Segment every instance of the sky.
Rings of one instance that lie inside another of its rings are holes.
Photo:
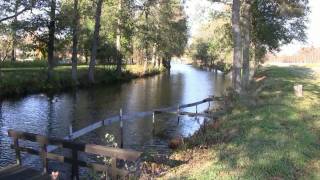
[[[308,47],[312,46],[316,47],[320,47],[320,0],[309,0],[310,2],[309,7],[310,5],[310,11],[311,11],[309,15],[309,21],[307,25],[308,26],[307,33],[308,39],[306,44],[295,42],[289,45],[283,47],[281,52],[278,54],[283,55],[290,55],[295,53],[302,47]]]
[[[309,21],[307,25],[308,29],[306,30],[308,38],[306,43],[293,42],[289,45],[283,47],[279,53],[281,55],[288,55],[296,53],[301,47],[308,47],[312,46],[316,47],[320,47],[320,0],[309,0],[310,10],[311,11],[309,15]],[[189,18],[190,34],[192,35],[196,33],[201,24],[206,22],[210,16],[211,13],[215,10],[220,10],[224,7],[221,5],[214,5],[207,0],[186,0],[186,12]]]

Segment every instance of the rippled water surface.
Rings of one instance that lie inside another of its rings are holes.
[[[180,104],[190,103],[204,99],[211,95],[219,96],[224,92],[230,81],[221,74],[198,69],[188,65],[173,64],[171,73],[165,73],[153,77],[142,79],[137,79],[124,84],[114,85],[107,87],[101,87],[93,89],[80,90],[76,92],[59,94],[52,97],[48,97],[42,94],[31,95],[18,100],[11,100],[0,102],[0,167],[16,162],[14,152],[10,148],[11,139],[7,137],[7,130],[12,129],[35,133],[53,137],[63,138],[68,135],[70,123],[75,131],[95,122],[117,115],[121,107],[124,114],[135,114],[141,112],[151,111],[154,109],[166,107],[176,107]],[[152,117],[147,116],[143,118],[129,120],[124,123],[124,147],[145,151],[160,153],[165,153],[168,151],[167,144],[168,140],[174,137],[181,136],[187,136],[198,130],[203,120],[200,118],[196,119],[193,117],[183,117],[178,125],[176,116],[170,115],[156,115],[156,130],[154,135],[152,132]],[[76,140],[79,141],[100,144],[106,144],[104,137],[106,133],[115,135],[117,141],[119,141],[119,122],[105,126]],[[23,156],[23,161],[33,164],[35,160],[29,160],[30,156]],[[209,106],[206,104],[199,106],[199,111],[205,110]],[[194,111],[194,108],[190,108],[189,111]]]

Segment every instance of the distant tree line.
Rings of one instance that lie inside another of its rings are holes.
[[[57,55],[66,52],[70,52],[72,64],[72,77],[74,82],[78,82],[77,69],[80,59],[89,64],[88,71],[88,77],[90,82],[94,83],[95,65],[98,63],[116,65],[116,70],[120,75],[123,64],[132,63],[136,63],[143,64],[146,68],[149,64],[157,67],[163,66],[170,69],[170,57],[183,55],[188,39],[187,18],[180,0],[71,0],[0,0],[0,36],[1,40],[0,49],[0,61],[17,60],[17,51],[28,52],[35,52],[37,58],[46,59],[48,63],[48,80],[52,77],[54,67],[57,63]],[[31,56],[25,54],[26,57]]]
[[[320,63],[320,48],[311,47],[309,48],[301,48],[297,53],[290,55],[280,55],[268,53],[265,59],[265,61],[269,62],[278,63],[316,63]]]

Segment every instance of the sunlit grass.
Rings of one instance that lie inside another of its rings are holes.
[[[237,101],[232,112],[222,118],[222,125],[218,129],[208,129],[205,134],[195,138],[193,141],[197,141],[201,142],[203,137],[218,139],[218,143],[214,143],[209,146],[210,158],[206,157],[201,164],[211,164],[203,168],[193,168],[194,164],[186,164],[168,173],[166,177],[184,177],[188,179],[300,179],[320,179],[320,78],[319,74],[315,74],[311,69],[302,67],[268,67],[261,70],[257,75],[267,77],[264,81],[254,84],[253,87],[257,87],[264,86],[263,90],[259,93],[257,97],[248,97],[258,102],[254,105],[244,104],[243,101]],[[294,96],[293,86],[296,84],[303,84],[304,88],[304,96],[301,98]],[[236,130],[231,139],[226,141],[225,135],[231,130]]]

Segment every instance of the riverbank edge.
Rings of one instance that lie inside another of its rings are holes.
[[[320,155],[320,125],[316,119],[320,117],[320,113],[316,108],[320,105],[317,101],[320,97],[320,86],[318,85],[320,81],[320,72],[317,76],[311,75],[310,68],[298,67],[262,67],[254,77],[249,95],[241,98],[232,95],[227,97],[227,106],[229,107],[227,113],[216,120],[201,127],[199,131],[191,137],[184,140],[184,144],[169,157],[170,161],[183,163],[169,168],[165,172],[161,173],[159,179],[174,179],[178,178],[189,179],[237,179],[241,178],[248,179],[298,179],[304,177],[312,179],[320,178]],[[304,98],[299,98],[294,95],[293,87],[296,83],[300,83],[306,86],[304,93]],[[301,136],[294,137],[297,139],[291,139],[292,133],[297,133]],[[283,109],[276,107],[270,107],[273,103],[277,105],[281,105]],[[283,119],[289,116],[294,116],[289,119]],[[301,115],[306,109],[308,113]],[[304,125],[306,117],[308,124]],[[265,152],[266,148],[270,152]],[[270,144],[271,139],[274,142]],[[294,107],[290,107],[291,103]],[[302,74],[295,74],[298,72]],[[289,77],[293,78],[288,80]]]
[[[130,70],[125,70],[119,75],[113,70],[100,69],[96,69],[95,74],[95,83],[93,84],[88,82],[87,75],[87,70],[78,69],[78,84],[75,84],[71,78],[71,70],[64,71],[62,72],[58,70],[54,71],[53,79],[50,81],[46,80],[46,69],[40,69],[35,72],[27,72],[28,75],[24,77],[24,73],[19,72],[12,77],[6,77],[2,74],[0,89],[0,101],[11,99],[15,99],[23,97],[29,95],[40,93],[44,93],[50,96],[60,93],[64,92],[73,91],[79,89],[87,89],[117,84],[125,83],[135,79],[151,77],[166,72],[167,70],[163,68],[148,67],[147,71],[143,71],[139,65],[138,71],[136,68],[134,71]],[[16,80],[21,79],[23,80]]]
[[[194,61],[190,63],[188,64],[190,64],[201,69],[209,69],[213,71],[219,71],[227,75],[230,74],[232,69],[231,66],[227,66],[226,64],[222,64],[220,63],[218,64],[206,65],[202,63],[196,62],[198,61]]]

